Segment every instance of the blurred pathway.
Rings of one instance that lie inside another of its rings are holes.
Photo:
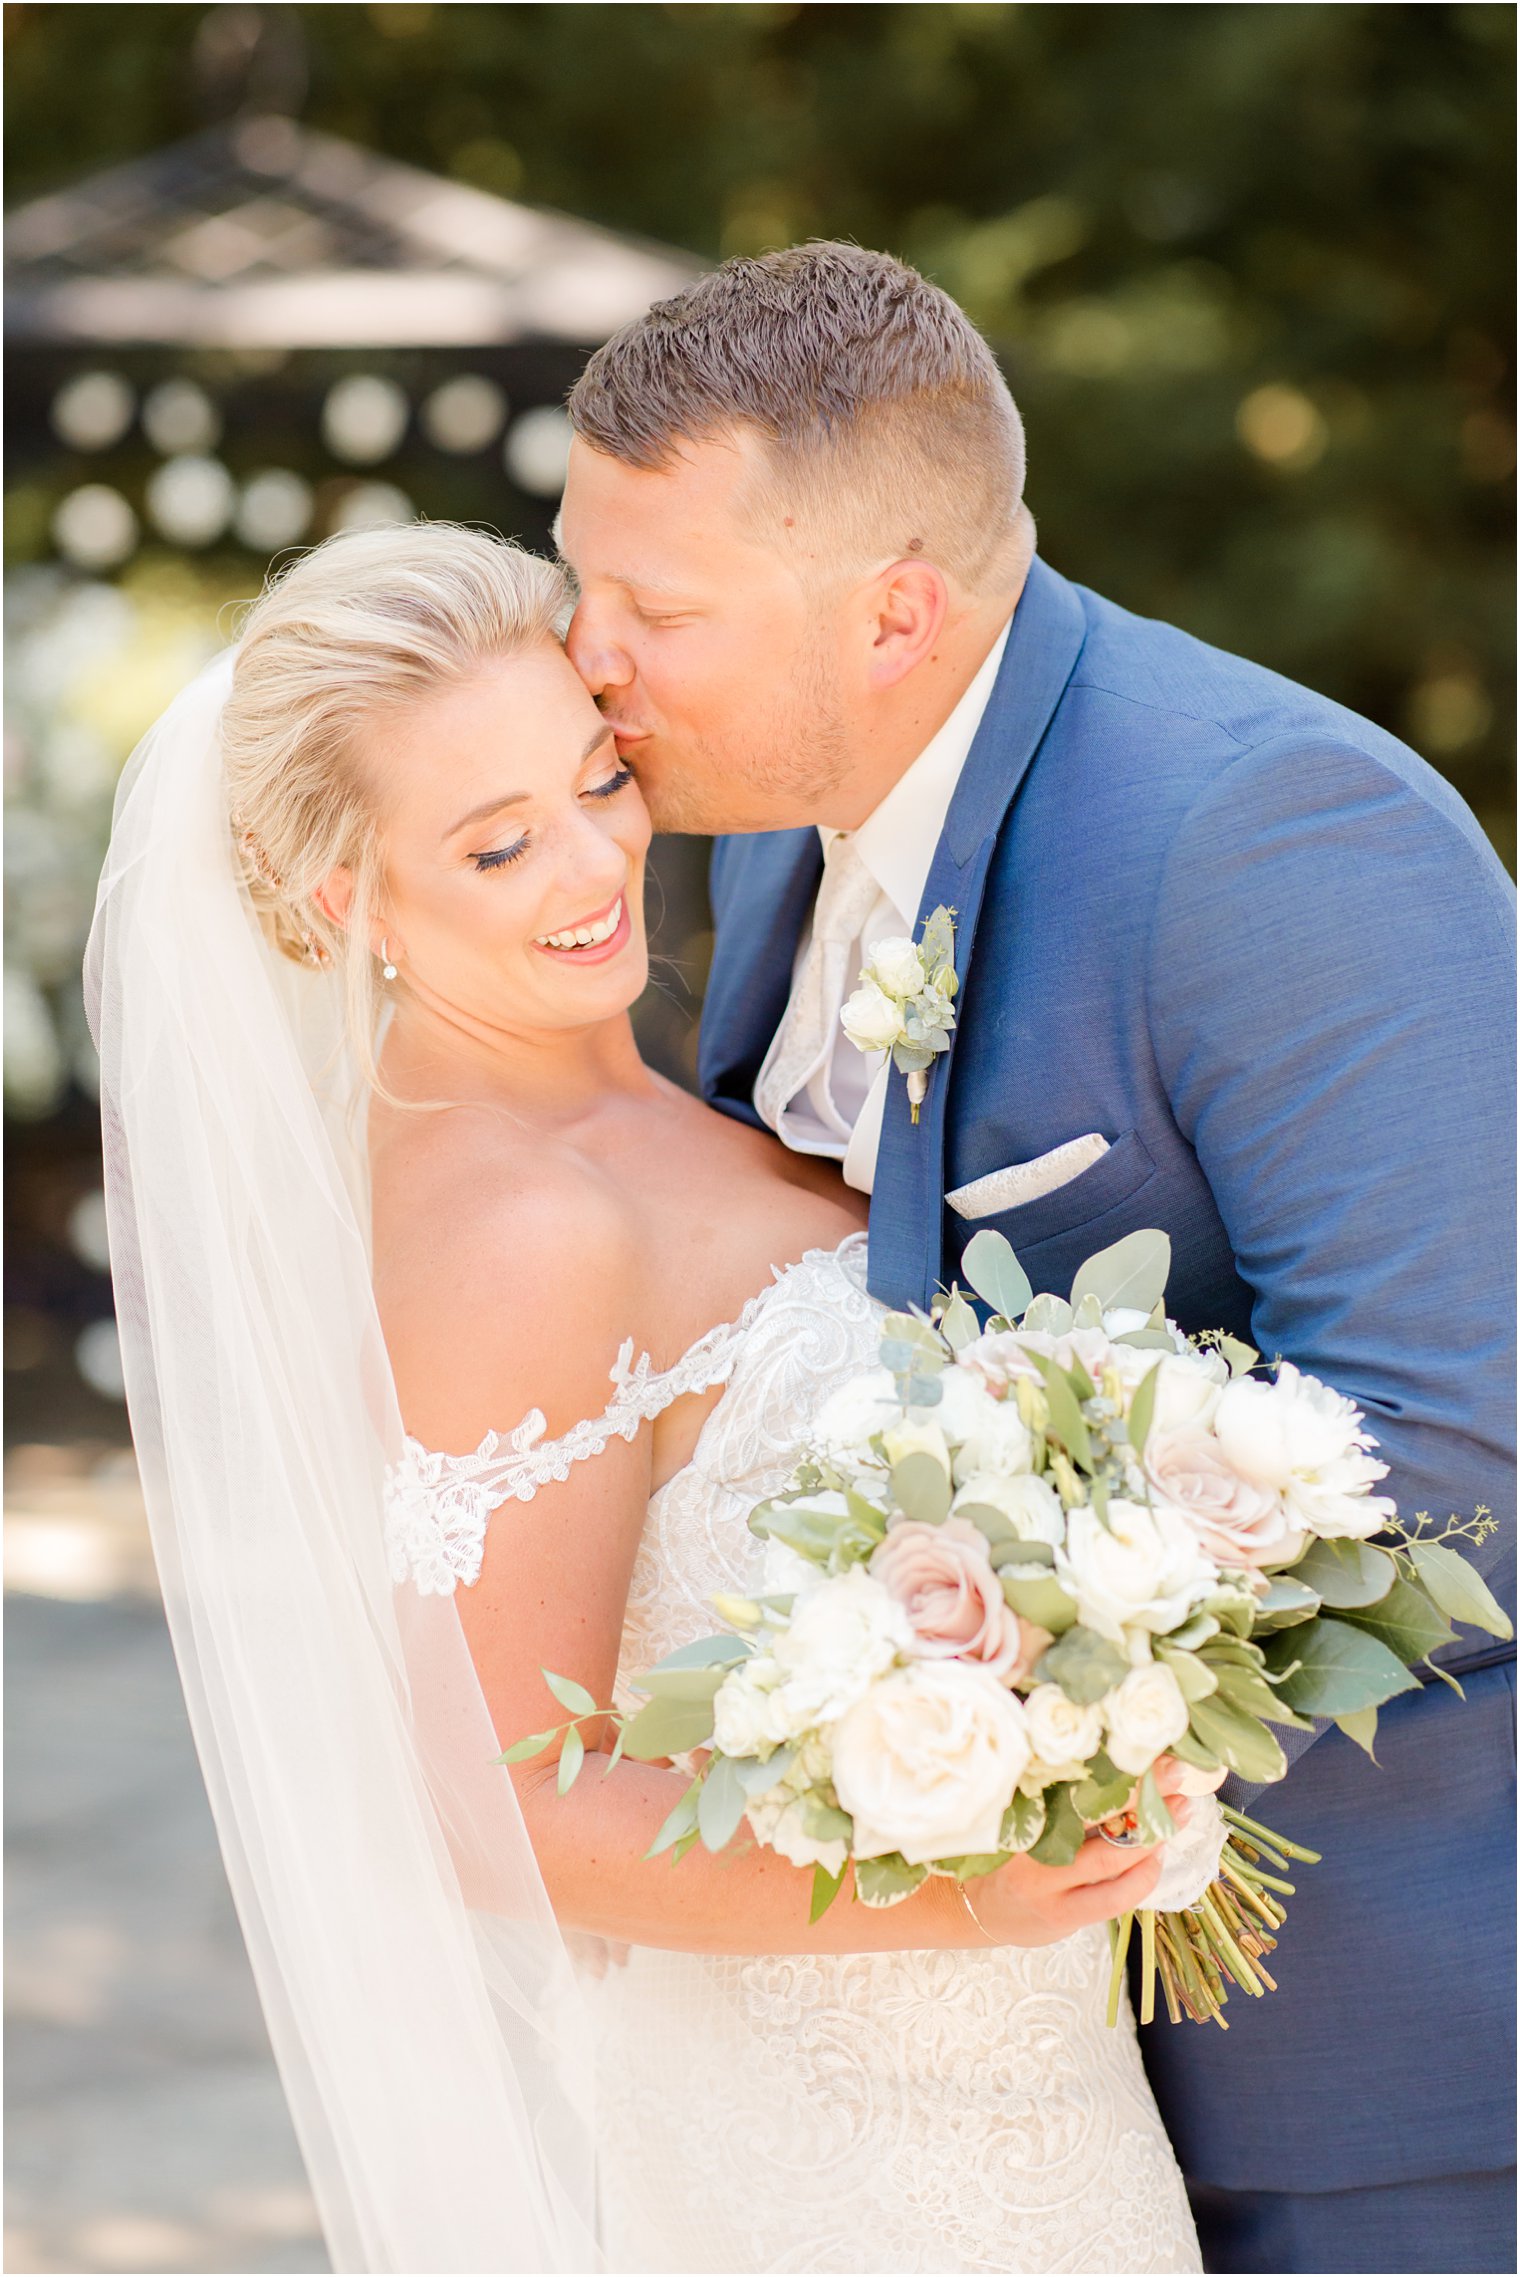
[[[7,1903],[6,2272],[319,2272],[328,2268],[223,1873],[151,1574],[134,1479],[119,1459],[84,1477],[52,1450],[20,1449],[7,1465],[6,1730]]]

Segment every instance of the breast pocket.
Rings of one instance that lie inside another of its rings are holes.
[[[968,1221],[946,1212],[947,1235],[954,1254],[946,1262],[955,1273],[966,1246],[978,1231],[992,1230],[1005,1236],[1037,1290],[1046,1289],[1065,1295],[1078,1267],[1092,1254],[1148,1222],[1136,1202],[1156,1173],[1156,1164],[1138,1133],[1131,1131],[1117,1138],[1098,1160],[1066,1183],[1023,1204]]]

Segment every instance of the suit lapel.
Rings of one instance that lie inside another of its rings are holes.
[[[1001,825],[1064,694],[1085,638],[1085,616],[1075,588],[1035,558],[1017,607],[1002,665],[949,809],[920,906],[918,926],[940,905],[956,910],[956,959],[962,1016],[980,908]],[[913,1302],[927,1309],[939,1281],[942,1257],[946,1123],[954,1057],[962,1031],[958,1023],[950,1047],[934,1064],[918,1125],[912,1125],[905,1081],[895,1076],[889,1083],[870,1212],[869,1284],[872,1295],[897,1308]]]
[[[796,948],[822,873],[823,857],[817,829],[808,828],[722,840],[719,858],[724,868],[720,886],[715,875],[715,896],[727,921],[720,926],[706,994],[699,1040],[698,1073],[702,1096],[719,1109],[759,1126],[752,1098],[753,1086],[789,999]]]

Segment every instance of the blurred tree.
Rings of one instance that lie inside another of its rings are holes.
[[[1003,354],[1030,430],[1032,498],[1047,555],[1070,575],[1319,687],[1401,732],[1452,777],[1511,856],[1509,722],[1512,694],[1513,9],[1500,5],[664,5],[84,6],[7,7],[10,196],[30,195],[169,140],[235,108],[296,108],[310,123],[490,189],[722,256],[814,235],[849,235],[913,258],[961,298]]]

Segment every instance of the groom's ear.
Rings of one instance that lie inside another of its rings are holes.
[[[866,671],[873,689],[885,690],[901,683],[930,655],[945,623],[950,604],[948,584],[942,571],[930,561],[909,557],[892,564],[873,578],[864,594],[870,650]]]

